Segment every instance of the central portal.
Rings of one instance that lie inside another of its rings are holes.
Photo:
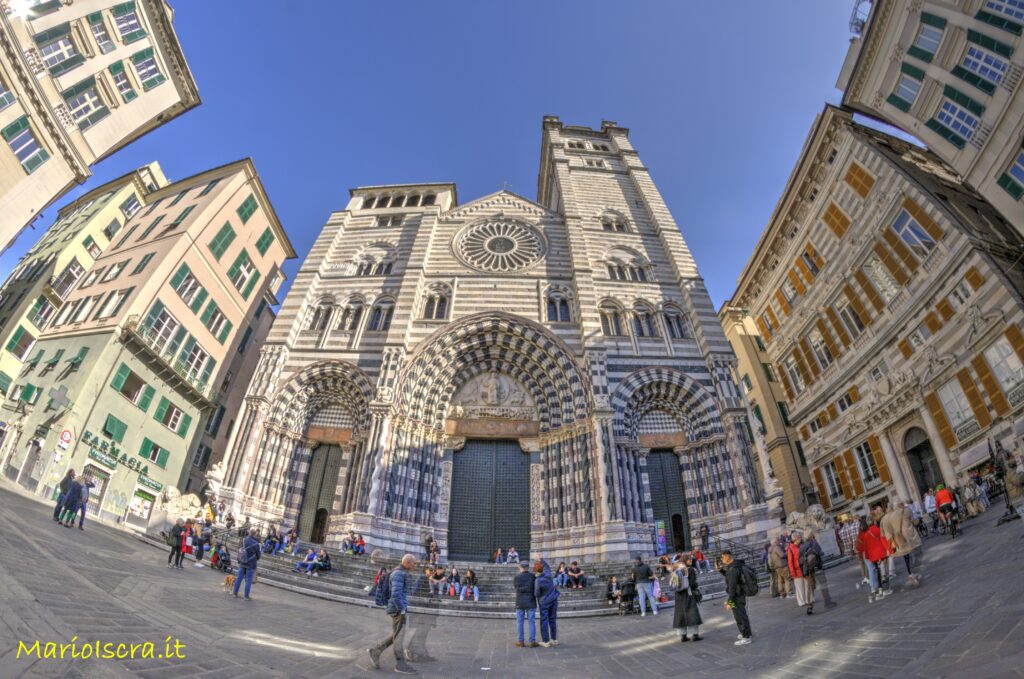
[[[448,560],[489,561],[496,548],[504,550],[514,546],[523,561],[528,559],[530,543],[530,479],[529,456],[523,452],[517,441],[501,440],[468,440],[462,450],[454,454],[453,462],[449,519]]]
[[[322,543],[326,535],[329,514],[331,510],[336,490],[342,459],[342,449],[336,445],[321,444],[313,451],[306,480],[298,523],[299,538],[314,543]]]

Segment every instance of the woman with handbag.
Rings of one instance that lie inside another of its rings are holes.
[[[461,576],[457,567],[453,565],[448,578],[448,595],[451,597],[458,597],[461,593]]]
[[[668,588],[675,593],[675,601],[673,626],[678,632],[681,642],[704,640],[699,633],[699,628],[703,621],[698,607],[703,595],[699,592],[698,575],[691,555],[687,554],[682,561],[672,565]]]

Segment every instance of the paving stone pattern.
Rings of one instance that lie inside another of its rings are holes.
[[[705,642],[681,644],[670,631],[671,615],[566,619],[561,626],[559,648],[516,649],[514,624],[510,621],[411,615],[411,626],[435,661],[415,664],[424,677],[631,677],[635,676],[864,678],[869,677],[1024,677],[1024,580],[1019,573],[1024,549],[1022,521],[997,528],[995,511],[967,523],[961,539],[933,538],[926,542],[924,586],[872,604],[854,587],[859,571],[853,563],[830,570],[827,575],[837,607],[808,617],[793,603],[759,595],[750,604],[755,643],[734,648],[736,628],[718,600],[703,604]],[[183,572],[166,569],[166,554],[117,529],[93,523],[83,532],[53,524],[48,506],[3,486],[0,496],[0,677],[124,677],[128,676],[363,677],[392,674],[393,658],[386,653],[380,672],[371,668],[364,649],[385,634],[389,621],[381,611],[301,595],[257,583],[250,603],[225,594],[220,574],[188,564]],[[16,658],[17,641],[67,641],[77,634],[80,641],[156,642],[159,653],[168,635],[184,642],[186,659],[46,660]]]

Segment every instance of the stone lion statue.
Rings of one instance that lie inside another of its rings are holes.
[[[193,494],[182,495],[180,491],[174,486],[166,486],[160,495],[161,507],[170,517],[194,517],[201,508],[202,504],[197,496]]]
[[[787,518],[786,525],[788,530],[808,530],[818,533],[826,529],[834,529],[835,525],[834,521],[828,516],[821,504],[815,504],[808,507],[806,512],[791,512]]]

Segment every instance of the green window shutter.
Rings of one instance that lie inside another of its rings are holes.
[[[0,133],[4,138],[5,140],[9,141],[26,129],[30,127],[28,120],[28,116],[26,115],[14,121],[2,129]]]
[[[210,375],[212,374],[217,362],[214,358],[210,357],[207,361],[202,372],[201,377],[201,381],[204,383],[208,382]]]
[[[1007,173],[1003,173],[997,181],[998,185],[1009,193],[1014,199],[1019,200],[1024,193],[1024,187],[1019,183],[1010,175]]]
[[[210,243],[209,248],[214,256],[215,260],[219,261],[221,257],[235,237],[235,232],[228,221],[218,232]]]
[[[911,103],[907,102],[893,93],[888,96],[886,100],[888,103],[901,110],[905,112],[909,111],[911,107]]]
[[[257,208],[257,201],[251,193],[240,206],[237,210],[237,212],[243,224],[247,223],[249,219],[255,212]]]
[[[927,63],[931,62],[933,58],[933,54],[915,45],[911,45],[907,50],[907,54]]]
[[[189,415],[183,413],[178,429],[177,433],[182,439],[186,438],[187,433],[189,429],[192,419]]]
[[[111,414],[108,414],[104,427],[104,429],[111,437],[115,441],[119,443],[123,442],[124,436],[127,430],[127,425]]]
[[[274,241],[274,236],[270,226],[266,229],[256,243],[256,247],[261,256],[266,254],[267,251]]]
[[[36,316],[45,303],[45,300],[41,295],[34,303],[29,314],[32,317]]]
[[[102,11],[96,12],[87,15],[87,21],[91,24],[99,24],[103,22]]]
[[[976,19],[983,22],[1001,29],[1015,35],[1020,36],[1024,27],[1021,23],[1016,22],[1002,16],[993,14],[980,9],[975,16]]]
[[[152,223],[144,229],[140,236],[140,240],[144,239],[161,223],[165,216],[166,215],[160,215],[156,217]]]
[[[147,459],[152,448],[153,444],[151,440],[147,438],[143,438],[143,440],[139,450],[139,455]]]
[[[1014,51],[1013,47],[1009,45],[977,31],[972,30],[968,30],[967,35],[967,40],[1004,57],[1010,58]]]
[[[233,325],[230,321],[226,321],[218,337],[218,342],[223,345],[225,341],[229,336],[232,329]]]
[[[168,354],[172,356],[176,355],[176,353],[186,335],[186,331],[183,326],[177,330],[168,347]]]
[[[187,264],[182,264],[171,280],[171,285],[176,291],[190,271],[190,270]]]
[[[187,340],[185,342],[181,352],[179,355],[180,360],[184,361],[196,343],[195,338],[189,335]]]
[[[164,397],[161,397],[157,407],[154,414],[154,420],[162,422],[170,405],[170,401]]]
[[[152,326],[160,314],[165,308],[162,302],[158,299],[153,305],[146,319],[146,326]]]
[[[247,299],[259,280],[261,275],[257,270],[253,275],[247,284],[242,294],[244,299]]]
[[[35,43],[41,46],[71,33],[71,22],[67,22],[36,34],[32,37]]]
[[[198,313],[200,308],[202,308],[203,302],[207,299],[208,294],[205,288],[200,288],[195,298],[190,306],[190,308],[194,313]]]
[[[75,54],[75,55],[48,69],[50,74],[56,76],[60,75],[82,64],[85,60],[85,56],[81,54]]]
[[[169,455],[169,451],[167,449],[161,448],[158,454],[157,460],[155,462],[156,465],[162,468],[166,467]]]
[[[20,396],[20,400],[27,403],[31,403],[32,402],[38,388],[34,385],[30,383],[26,383],[22,388]]]
[[[6,346],[6,351],[12,352],[26,331],[20,324],[12,335],[11,338]]]
[[[4,372],[0,371],[0,398],[6,398],[6,395],[13,381],[13,378]]]
[[[155,55],[153,48],[148,48],[132,55],[132,61],[135,63],[139,63]]]
[[[985,108],[982,104],[972,99],[955,88],[949,85],[945,85],[943,92],[945,96],[978,116],[984,115]]]
[[[944,138],[958,148],[963,148],[966,142],[964,139],[935,119],[934,118],[926,121],[926,126]]]
[[[120,16],[135,11],[136,4],[133,0],[129,2],[121,3],[112,7],[111,11],[114,16]]]
[[[124,295],[122,296],[120,300],[114,308],[111,313],[112,316],[116,316],[121,310],[127,302],[131,297],[134,290],[134,286],[124,291]]]
[[[201,317],[201,321],[204,326],[209,327],[209,321],[213,314],[218,308],[216,303],[212,300],[211,300],[204,311]]]
[[[111,387],[118,391],[119,391],[123,388],[128,376],[131,374],[131,369],[125,363],[121,363],[111,383]]]
[[[193,210],[194,210],[195,206],[187,206],[175,219],[170,226],[175,226],[183,222]]]
[[[110,73],[115,74],[124,72],[125,68],[124,67],[124,63],[121,61],[117,61],[109,66]]]
[[[925,71],[906,62],[901,63],[901,72],[910,76],[920,81],[923,81],[925,77]]]
[[[926,12],[922,12],[921,17],[921,23],[936,27],[940,29],[944,29],[947,23],[946,19]]]
[[[244,264],[248,259],[247,252],[243,249],[238,255],[231,266],[228,271],[228,278],[230,279],[234,278],[242,264]]]
[[[989,95],[993,94],[995,90],[995,84],[981,77],[975,73],[957,64],[951,71],[952,75],[968,83]]]
[[[90,76],[68,89],[61,92],[61,96],[66,101],[82,93],[91,88],[95,87],[95,76]]]
[[[150,385],[146,385],[141,396],[138,406],[143,412],[146,412],[155,394],[155,389]]]

